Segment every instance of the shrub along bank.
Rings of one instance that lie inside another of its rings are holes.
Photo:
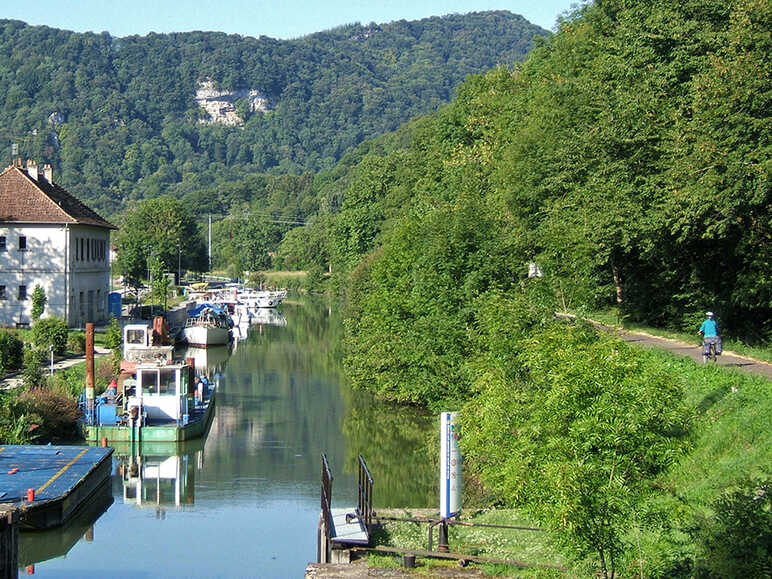
[[[47,345],[53,345],[55,355],[80,355],[84,353],[85,335],[79,331],[68,332],[66,325],[62,320],[54,318],[43,318],[35,322],[31,330],[21,332],[0,330],[0,379],[8,372],[20,371],[22,382],[20,386],[11,390],[0,390],[0,443],[11,444],[45,443],[53,441],[71,441],[79,437],[76,425],[78,415],[77,400],[83,390],[85,382],[85,362],[59,371],[50,376],[46,369],[49,353]],[[116,371],[116,355],[97,359],[95,363],[97,392],[103,391]],[[119,325],[115,321],[108,326],[101,341],[116,351],[120,351],[121,338]]]

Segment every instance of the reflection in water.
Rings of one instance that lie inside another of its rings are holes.
[[[231,353],[231,348],[227,345],[218,345],[204,348],[189,346],[183,348],[177,352],[175,352],[175,356],[183,359],[193,358],[196,372],[197,375],[206,375],[208,379],[212,379],[215,373],[222,374],[226,363]]]
[[[123,503],[141,507],[156,507],[158,517],[165,517],[165,507],[182,507],[195,504],[195,473],[203,468],[203,452],[205,437],[198,440],[182,443],[143,442],[139,445],[116,445],[114,456],[117,463],[115,472],[121,483]]]
[[[90,542],[94,541],[94,525],[97,520],[113,503],[113,495],[110,483],[106,481],[95,492],[91,500],[84,504],[77,514],[61,527],[40,531],[24,531],[19,534],[19,543],[18,560],[19,566],[24,567],[66,555],[80,539]]]
[[[287,326],[287,320],[281,312],[274,308],[258,308],[253,315],[251,319],[251,325],[262,325]]]
[[[342,373],[340,351],[342,328],[337,309],[317,300],[282,304],[286,325],[252,325],[236,348],[189,349],[179,355],[194,358],[197,368],[220,378],[214,417],[207,437],[192,444],[162,448],[144,443],[138,450],[116,448],[113,490],[116,502],[95,524],[94,543],[77,542],[66,557],[50,560],[36,567],[36,576],[109,577],[298,577],[316,556],[316,532],[319,515],[320,456],[327,452],[334,475],[333,505],[348,508],[356,505],[356,456],[363,454],[374,477],[373,497],[376,508],[395,506],[424,507],[437,506],[435,420],[409,409],[386,406],[365,393],[352,391]],[[193,556],[204,537],[207,547],[204,556]]]

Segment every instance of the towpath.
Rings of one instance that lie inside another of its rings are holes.
[[[691,358],[696,362],[702,363],[702,346],[695,343],[691,344],[667,338],[652,335],[644,332],[625,330],[617,327],[609,326],[590,320],[597,327],[616,335],[628,342],[639,346],[666,350],[674,354]],[[745,357],[725,349],[722,355],[717,358],[717,364],[721,366],[730,367],[752,374],[763,376],[772,380],[772,364]]]

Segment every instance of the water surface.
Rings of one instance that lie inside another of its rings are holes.
[[[82,516],[60,530],[22,534],[20,553],[21,577],[30,563],[39,577],[302,577],[307,563],[316,560],[316,537],[320,500],[320,455],[326,452],[334,474],[333,505],[352,508],[356,503],[357,455],[363,454],[375,480],[374,497],[375,506],[437,506],[433,456],[434,420],[411,410],[387,406],[350,389],[342,373],[339,353],[342,330],[337,312],[326,303],[315,300],[284,303],[279,310],[287,323],[275,317],[265,320],[277,325],[256,325],[231,349],[196,350],[186,353],[220,382],[215,416],[206,439],[183,445],[157,445],[143,447],[133,455],[130,448],[116,448],[111,483]]]

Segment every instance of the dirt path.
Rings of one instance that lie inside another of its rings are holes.
[[[597,326],[617,335],[626,341],[640,346],[664,349],[674,354],[688,357],[701,364],[702,360],[702,346],[694,344],[689,344],[671,339],[651,335],[644,332],[634,332],[593,322]],[[724,349],[723,355],[719,356],[716,363],[722,366],[735,368],[741,371],[766,377],[772,380],[772,364],[745,357]]]
[[[85,361],[85,355],[60,359],[55,361],[53,365],[53,370],[56,371],[64,369]],[[12,389],[18,387],[22,380],[20,371],[14,375],[0,380],[0,390]],[[110,353],[110,349],[95,347],[95,358]],[[50,370],[50,364],[45,364],[42,368],[46,375]]]

